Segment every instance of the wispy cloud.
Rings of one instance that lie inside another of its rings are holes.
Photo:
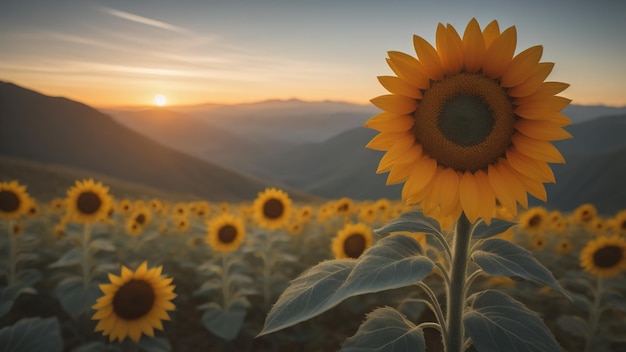
[[[188,34],[189,32],[187,29],[164,22],[145,17],[130,13],[105,7],[101,9],[107,13],[116,17],[130,21],[166,30],[179,33]]]

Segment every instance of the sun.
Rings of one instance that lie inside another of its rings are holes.
[[[165,96],[161,94],[157,94],[154,98],[154,101],[155,105],[160,106],[164,106],[167,104],[167,100]]]

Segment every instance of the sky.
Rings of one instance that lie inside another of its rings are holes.
[[[555,62],[555,67],[548,79],[572,84],[562,95],[572,99],[574,104],[591,105],[626,106],[626,0],[575,1],[561,0],[372,1],[368,0],[271,1],[155,0],[1,0],[0,5],[0,81],[8,81],[45,94],[65,97],[97,107],[151,105],[156,94],[162,94],[171,106],[207,103],[232,104],[274,99],[330,100],[366,104],[371,98],[386,93],[375,77],[393,74],[386,64],[387,50],[402,51],[415,56],[411,38],[415,33],[434,44],[436,25],[450,23],[461,33],[471,18],[476,18],[482,28],[495,18],[502,29],[515,25],[518,33],[517,52],[535,45],[544,45],[542,61]]]

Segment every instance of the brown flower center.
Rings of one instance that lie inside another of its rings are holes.
[[[114,312],[120,317],[126,320],[132,320],[140,318],[146,315],[152,308],[155,301],[155,294],[151,285],[145,281],[139,280],[131,280],[125,284],[116,292],[112,302]]]
[[[539,215],[533,215],[528,221],[528,226],[531,227],[538,227],[540,224],[542,220],[542,217]]]
[[[283,214],[284,210],[284,206],[281,200],[275,198],[271,198],[266,201],[263,206],[263,213],[265,217],[271,219],[275,219],[280,218]]]
[[[135,219],[135,220],[138,224],[143,225],[145,223],[146,219],[146,218],[145,214],[138,214]]]
[[[438,164],[462,172],[484,169],[490,164],[497,162],[498,158],[504,155],[510,145],[516,119],[510,98],[497,82],[481,74],[467,73],[459,73],[433,83],[430,89],[426,91],[414,114],[416,121],[413,130],[417,142],[423,145],[424,151],[431,157],[437,160]]]
[[[593,255],[593,261],[595,266],[602,268],[611,268],[617,265],[623,258],[623,253],[622,248],[617,246],[611,245],[606,246],[598,249]]]
[[[0,193],[0,211],[7,213],[11,213],[17,210],[20,204],[20,200],[18,196],[13,192],[9,190],[2,190]]]
[[[352,234],[346,238],[343,244],[344,253],[351,258],[359,258],[362,253],[364,252],[366,243],[365,239],[361,233],[355,233],[357,234]]]
[[[221,227],[218,231],[218,238],[221,243],[225,243],[227,244],[231,243],[236,239],[237,235],[237,229],[233,226],[228,224]]]
[[[80,213],[90,215],[95,213],[99,210],[102,205],[102,201],[99,196],[95,193],[90,191],[85,191],[87,192],[83,192],[78,196],[76,204],[77,208]]]

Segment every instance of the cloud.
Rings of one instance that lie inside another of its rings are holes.
[[[119,18],[138,23],[174,32],[185,34],[190,33],[187,29],[180,27],[164,22],[152,19],[145,17],[122,11],[109,8],[102,8],[103,11],[112,15]]]

